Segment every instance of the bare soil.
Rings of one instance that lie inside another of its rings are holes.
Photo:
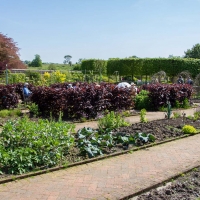
[[[182,127],[185,125],[191,125],[195,127],[196,129],[200,129],[200,120],[196,120],[196,121],[189,119],[181,117],[174,119],[162,119],[145,123],[135,123],[128,127],[122,127],[116,130],[117,132],[128,133],[131,135],[133,135],[140,132],[154,135],[156,138],[156,142],[158,142],[166,140],[166,139],[178,137],[184,135],[184,134],[182,131]]]
[[[132,200],[180,200],[199,200],[200,198],[200,167],[194,169],[189,173],[185,174],[181,174],[181,176],[175,180],[167,184],[169,186],[158,187],[160,188],[154,189],[152,190],[135,198],[132,198]]]

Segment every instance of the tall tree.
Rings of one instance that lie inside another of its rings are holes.
[[[71,67],[72,62],[71,64],[71,60],[72,56],[70,55],[65,55],[64,58],[65,60],[62,62],[65,64],[70,64]]]
[[[191,48],[193,49],[189,49],[183,53],[185,53],[184,59],[185,58],[195,58],[200,59],[200,44],[198,43],[196,44]]]
[[[7,36],[0,33],[0,70],[5,70],[7,65],[8,70],[9,69],[13,69],[14,68],[21,69],[25,69],[26,67],[22,61],[20,60],[19,55],[19,48],[17,47],[17,43],[14,42],[12,38],[7,37]]]
[[[35,67],[42,67],[42,61],[40,57],[40,55],[36,54],[35,57],[30,64],[30,66]]]

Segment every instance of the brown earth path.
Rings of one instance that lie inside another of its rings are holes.
[[[70,168],[36,176],[0,185],[0,199],[5,200],[36,200],[34,199],[43,200],[71,200],[78,199],[76,200],[97,199],[95,200],[108,199],[113,200],[123,198],[159,183],[164,181],[182,172],[200,165],[200,150],[199,146],[200,140],[200,134],[197,135],[156,146],[147,149],[102,160]],[[153,117],[163,117],[163,112],[161,116],[154,112]],[[190,109],[190,114],[193,114],[194,110]],[[147,118],[152,115],[149,112]],[[132,118],[138,119],[135,117],[130,117]]]

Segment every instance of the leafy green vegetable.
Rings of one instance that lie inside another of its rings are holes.
[[[40,119],[37,123],[29,120],[27,117],[17,120],[9,121],[3,126],[3,130],[0,134],[0,159],[1,163],[0,167],[0,171],[15,174],[21,174],[32,170],[39,167],[49,167],[54,166],[64,161],[64,157],[68,152],[69,148],[74,145],[74,136],[70,133],[74,131],[75,126],[61,121],[57,122],[45,120]]]

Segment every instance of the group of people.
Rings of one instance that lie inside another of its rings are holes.
[[[118,88],[128,88],[134,90],[136,93],[137,95],[138,90],[137,86],[133,83],[130,84],[126,82],[121,82],[115,87]],[[28,83],[24,83],[23,89],[23,93],[25,97],[25,98],[29,98],[31,96],[32,92],[28,89],[28,85],[30,85]],[[76,88],[80,86],[80,84],[78,83],[74,83],[76,84],[71,85],[73,84],[68,84],[67,89],[74,88]],[[184,80],[182,76],[179,76],[178,80],[177,81],[178,84],[183,84],[184,82]],[[193,81],[189,76],[186,82],[188,84],[193,85]],[[96,86],[100,87],[100,85],[96,83]]]
[[[184,82],[184,80],[182,76],[179,76],[179,77],[177,81],[178,84],[183,84]],[[193,81],[189,76],[186,82],[188,84],[193,85]]]

